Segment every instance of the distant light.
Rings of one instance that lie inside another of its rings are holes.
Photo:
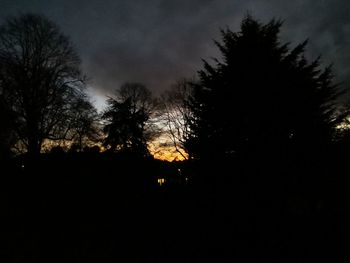
[[[157,181],[160,186],[163,186],[161,185],[165,184],[166,180],[163,178],[158,178]]]
[[[177,171],[178,171],[178,175],[181,176],[182,174],[182,172],[180,168],[178,168]]]
[[[21,166],[23,170],[25,166],[24,165],[23,163]]]

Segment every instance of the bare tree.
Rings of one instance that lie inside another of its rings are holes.
[[[162,110],[162,118],[161,118],[163,125],[165,134],[170,138],[171,142],[175,149],[184,159],[188,159],[188,154],[185,149],[185,144],[187,136],[189,132],[188,119],[190,112],[188,108],[188,100],[190,95],[191,85],[191,81],[184,79],[179,81],[169,90],[164,93],[161,98]]]
[[[79,97],[75,103],[71,120],[72,126],[69,137],[71,138],[73,143],[80,152],[82,151],[84,147],[88,146],[92,143],[97,143],[100,139],[99,116],[96,109],[90,102],[87,98],[83,97]]]
[[[39,153],[45,140],[58,140],[67,139],[70,132],[73,127],[74,105],[78,98],[84,98],[83,79],[80,69],[80,60],[71,43],[55,24],[43,16],[30,14],[26,14],[19,17],[9,18],[0,28],[0,92],[16,118],[15,132],[19,139],[18,143],[30,154],[34,155]]]

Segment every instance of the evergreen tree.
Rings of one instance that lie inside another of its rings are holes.
[[[197,159],[230,158],[234,156],[240,156],[269,153],[277,156],[291,150],[304,152],[317,151],[324,148],[331,140],[338,120],[335,116],[335,101],[341,93],[332,82],[333,76],[330,66],[321,70],[319,59],[309,62],[305,57],[305,50],[306,42],[302,43],[291,49],[288,44],[281,44],[279,36],[281,21],[273,20],[266,24],[262,24],[248,15],[241,23],[241,28],[239,32],[233,32],[229,29],[221,30],[222,42],[215,42],[222,54],[222,60],[215,59],[215,65],[211,65],[204,60],[204,69],[199,72],[199,82],[193,85],[192,95],[188,103],[191,110],[191,117],[188,121],[191,133],[186,142],[186,146],[190,155]]]
[[[149,126],[149,121],[152,111],[152,102],[151,93],[143,85],[135,83],[126,83],[117,92],[117,98],[110,98],[107,102],[108,106],[102,116],[106,123],[104,130],[106,137],[103,144],[111,151],[116,152],[130,152],[143,155],[148,155],[147,142],[150,137]]]

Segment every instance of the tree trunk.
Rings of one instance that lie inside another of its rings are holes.
[[[41,146],[41,140],[39,137],[39,127],[37,119],[36,114],[31,113],[27,115],[31,116],[28,119],[28,147],[27,149],[28,155],[33,156],[37,156],[40,154]]]
[[[28,139],[28,154],[31,156],[38,156],[40,153],[41,148],[41,144],[38,138],[38,136],[30,136]]]

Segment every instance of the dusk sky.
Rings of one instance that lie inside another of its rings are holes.
[[[307,52],[311,59],[321,54],[325,63],[334,63],[337,82],[342,82],[343,88],[350,86],[350,2],[346,0],[296,0],[292,1],[270,0],[263,1],[255,0],[177,0],[172,1],[166,0],[65,0],[0,0],[0,23],[8,16],[29,12],[43,14],[58,24],[64,33],[70,36],[81,57],[83,70],[89,78],[89,85],[100,109],[104,97],[110,94],[124,82],[141,82],[156,93],[169,88],[171,84],[184,77],[193,77],[202,65],[201,58],[209,59],[218,55],[213,39],[219,39],[219,29],[228,26],[233,30],[237,30],[242,17],[248,12],[263,22],[275,17],[285,21],[282,31],[283,41],[291,42],[292,46],[308,38],[309,42]]]

